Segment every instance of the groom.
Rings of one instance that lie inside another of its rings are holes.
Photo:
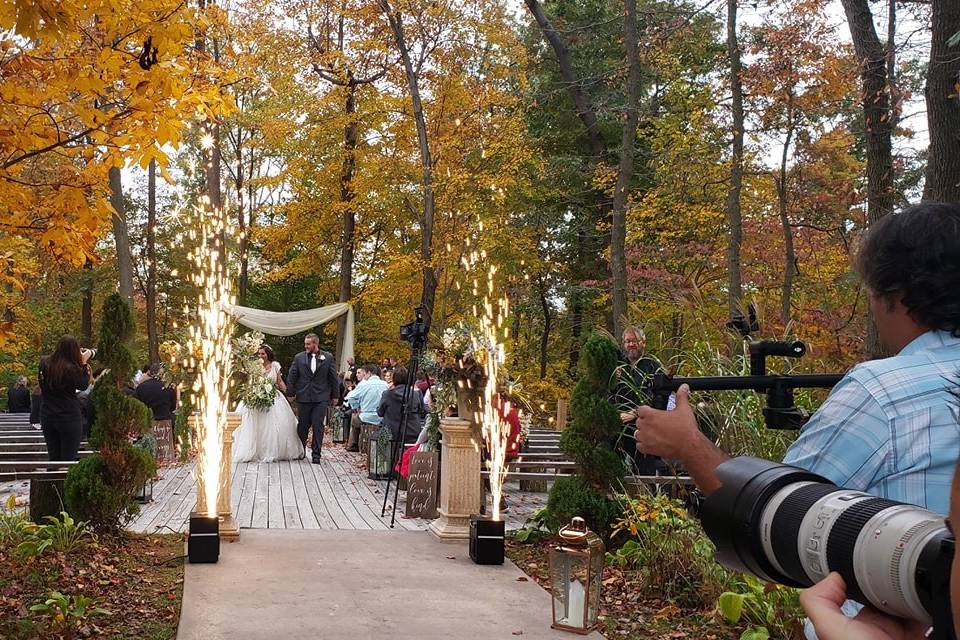
[[[339,378],[332,354],[319,350],[319,337],[311,332],[304,339],[304,351],[296,355],[288,370],[287,391],[291,398],[295,396],[298,403],[298,436],[305,447],[311,426],[313,426],[312,462],[317,465],[320,461],[325,421],[327,412],[328,402],[336,405],[339,394]]]

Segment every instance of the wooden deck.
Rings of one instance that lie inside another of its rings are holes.
[[[380,516],[386,482],[367,479],[364,456],[346,451],[343,445],[326,441],[324,447],[322,463],[315,465],[306,460],[269,463],[239,463],[234,466],[232,489],[233,512],[240,528],[345,529],[356,530],[389,529],[391,504],[384,518]],[[196,482],[193,463],[163,468],[153,490],[153,501],[145,506],[127,529],[144,532],[169,531],[181,532],[186,529],[188,517],[196,502]],[[519,492],[516,483],[508,483],[506,489],[509,508],[506,513],[508,529],[520,528],[532,512],[545,505],[547,494]],[[401,490],[395,528],[401,530],[426,530],[430,520],[401,518],[405,507],[404,494]]]

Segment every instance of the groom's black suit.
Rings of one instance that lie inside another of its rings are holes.
[[[333,357],[329,352],[319,351],[315,354],[309,354],[305,351],[296,355],[289,368],[287,379],[287,393],[295,396],[298,403],[298,434],[301,441],[305,446],[311,425],[313,429],[312,457],[314,462],[318,462],[321,456],[324,425],[329,401],[335,402],[339,395],[339,379]],[[315,366],[311,363],[315,358]]]

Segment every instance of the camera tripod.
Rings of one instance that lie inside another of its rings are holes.
[[[409,343],[411,350],[411,356],[408,367],[407,382],[401,400],[399,435],[396,439],[391,438],[391,451],[386,490],[385,488],[381,517],[385,517],[387,504],[395,468],[402,454],[405,443],[406,426],[410,409],[411,399],[414,395],[416,375],[420,365],[426,345],[426,326],[423,320],[424,307],[417,307],[415,312],[416,316],[414,321],[400,327],[400,337]],[[390,527],[394,528],[399,490],[399,476],[394,489]]]

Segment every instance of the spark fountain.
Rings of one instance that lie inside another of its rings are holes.
[[[509,424],[502,418],[496,402],[500,368],[505,361],[506,352],[504,346],[504,324],[509,312],[509,299],[496,293],[495,283],[496,267],[490,266],[487,273],[486,289],[479,318],[480,324],[479,335],[471,335],[474,353],[486,353],[482,363],[485,376],[480,410],[473,421],[481,425],[481,434],[487,448],[490,490],[492,498],[492,517],[488,519],[475,515],[470,518],[470,556],[477,564],[503,564],[505,523],[501,518],[500,507],[506,473],[506,457],[510,431]],[[504,409],[504,415],[509,414],[510,408],[508,404]],[[474,290],[478,290],[478,283],[474,281]]]
[[[197,482],[199,488],[197,510],[190,518],[189,557],[191,562],[216,562],[219,552],[218,494],[223,465],[230,462],[223,459],[223,435],[226,427],[231,369],[231,318],[225,306],[234,302],[227,256],[226,240],[231,230],[222,210],[207,211],[208,200],[204,199],[203,204],[195,211],[199,226],[196,246],[189,256],[194,268],[191,279],[198,291],[195,323],[190,328],[189,347],[195,361],[194,366],[197,372],[193,387],[197,400],[198,418],[196,422],[198,442]]]

